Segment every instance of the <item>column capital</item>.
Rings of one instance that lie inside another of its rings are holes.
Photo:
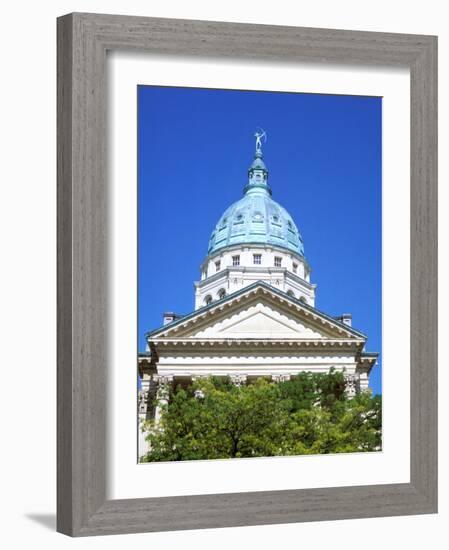
[[[233,374],[229,376],[231,381],[234,385],[239,386],[246,384],[247,378],[247,376],[243,374]]]
[[[147,414],[149,402],[149,391],[147,390],[141,389],[138,393],[138,408],[139,416],[141,419],[145,419]]]
[[[154,375],[153,376],[153,381],[161,385],[169,384],[173,382],[174,376],[172,375],[162,375],[156,374]]]
[[[273,374],[271,377],[273,382],[277,382],[276,383],[288,381],[291,379],[291,375],[289,374]]]
[[[360,376],[357,374],[346,374],[344,375],[346,387],[346,392],[349,398],[350,398],[354,397],[358,392],[359,394],[360,386]]]

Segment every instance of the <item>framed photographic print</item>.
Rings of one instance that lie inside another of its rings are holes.
[[[436,37],[83,14],[70,14],[58,19],[58,530],[73,536],[308,521],[435,512],[437,504],[436,377]]]

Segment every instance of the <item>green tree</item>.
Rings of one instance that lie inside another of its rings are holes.
[[[244,457],[252,457],[370,451],[379,450],[381,445],[381,398],[365,393],[348,400],[344,390],[344,378],[342,373],[332,372],[328,374],[302,373],[285,382],[273,383],[262,378],[249,385],[237,386],[224,377],[198,379],[186,388],[179,386],[171,391],[168,403],[158,403],[163,409],[159,424],[149,420],[145,425],[150,450],[141,460],[145,462]]]

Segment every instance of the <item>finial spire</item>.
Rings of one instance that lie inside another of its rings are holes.
[[[262,157],[262,138],[266,143],[267,137],[266,131],[261,128],[258,128],[255,133],[254,136],[256,138],[255,155],[257,157]]]
[[[252,193],[267,193],[271,196],[271,189],[268,184],[268,171],[263,160],[262,147],[262,142],[266,143],[267,137],[266,131],[258,127],[254,134],[255,140],[256,138],[254,159],[248,170],[248,182],[244,189],[244,194],[251,192]]]

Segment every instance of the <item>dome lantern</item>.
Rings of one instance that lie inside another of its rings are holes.
[[[272,192],[268,182],[268,170],[263,160],[263,156],[261,142],[262,138],[266,138],[266,134],[263,130],[262,133],[257,132],[255,133],[256,141],[256,145],[254,159],[248,170],[248,182],[244,189],[244,193],[259,191],[266,192],[271,196]]]

